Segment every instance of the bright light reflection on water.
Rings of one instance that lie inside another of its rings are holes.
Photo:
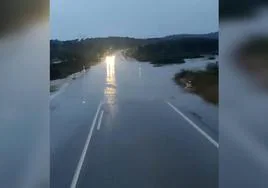
[[[106,86],[104,90],[104,94],[106,102],[106,103],[110,105],[115,104],[116,92],[116,86],[115,69],[115,56],[107,56],[106,59]]]

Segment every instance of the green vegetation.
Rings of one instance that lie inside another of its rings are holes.
[[[208,33],[210,34],[192,35],[174,35],[161,38],[138,39],[126,37],[89,38],[87,39],[65,41],[53,40],[50,41],[50,79],[52,80],[64,78],[74,73],[82,71],[84,67],[89,68],[102,60],[105,56],[115,52],[116,51],[124,49],[124,55],[135,58],[139,61],[149,61],[157,66],[175,63],[184,63],[184,58],[194,58],[206,54],[218,54],[218,33]]]
[[[209,60],[214,60],[216,58],[214,57],[208,57]]]
[[[184,88],[188,91],[192,93],[194,93],[200,96],[205,100],[211,103],[218,105],[219,98],[218,93],[218,64],[217,64],[212,63],[207,65],[206,70],[193,71],[187,70],[183,70],[175,75],[174,79],[177,84]]]
[[[53,80],[67,77],[69,75],[82,70],[85,65],[85,68],[89,68],[93,65],[95,65],[100,62],[102,58],[109,54],[121,49],[132,48],[141,45],[147,44],[153,42],[158,39],[151,38],[153,39],[137,39],[125,37],[110,37],[106,38],[97,38],[65,41],[53,40],[50,41],[50,79]],[[61,63],[53,63],[56,61],[61,61]]]
[[[58,90],[58,87],[54,85],[50,85],[50,92],[54,92]]]
[[[189,58],[196,58],[201,57],[206,54],[210,54],[213,55],[218,53],[218,38],[190,37],[182,38],[171,40],[166,40],[137,47],[138,48],[127,50],[126,55],[134,58],[140,61],[145,61],[150,62],[153,64],[158,64],[162,65],[165,64],[184,63],[184,59]]]

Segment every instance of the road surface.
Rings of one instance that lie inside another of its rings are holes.
[[[214,107],[208,105],[198,97],[185,93],[176,86],[168,75],[172,75],[175,67],[153,67],[149,64],[145,64],[125,59],[121,55],[117,55],[114,60],[111,56],[106,61],[92,68],[82,76],[75,80],[58,95],[52,99],[50,108],[51,114],[51,188],[88,188],[92,187],[101,188],[117,188],[121,187],[138,188],[198,188],[202,187],[211,188],[218,188],[218,135],[217,112]]]

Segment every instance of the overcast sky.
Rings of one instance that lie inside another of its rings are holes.
[[[122,36],[137,37],[153,37],[184,33],[206,33],[216,31],[218,31],[218,0],[51,0],[50,18],[51,28],[51,38],[65,40],[70,39],[90,37]]]

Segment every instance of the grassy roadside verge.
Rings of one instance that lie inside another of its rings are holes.
[[[50,93],[57,91],[59,88],[55,85],[50,85]]]
[[[194,71],[188,70],[183,70],[175,75],[174,79],[176,83],[182,87],[187,91],[191,93],[197,94],[205,100],[213,104],[218,105],[219,100],[218,91],[218,66],[214,64],[208,64],[208,65],[205,70]]]

